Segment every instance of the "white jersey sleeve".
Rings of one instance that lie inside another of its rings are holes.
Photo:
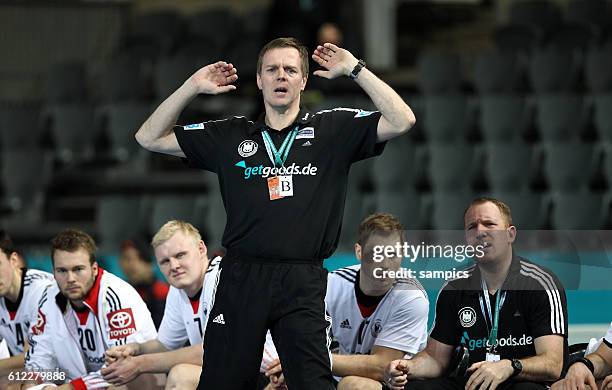
[[[612,348],[612,322],[611,322],[607,332],[603,339],[604,341],[608,346],[608,347]]]
[[[184,316],[180,312],[180,292],[174,287],[170,287],[166,302],[164,314],[159,330],[158,339],[168,350],[174,350],[182,347],[188,342],[188,333],[182,320]]]
[[[49,299],[54,299],[49,297],[50,291],[48,287],[43,293],[37,308],[37,320],[33,322],[30,330],[28,339],[29,347],[25,357],[25,367],[26,371],[31,371],[52,370],[58,367],[53,348],[52,332],[48,325],[49,313],[46,313],[46,309],[50,307]]]
[[[148,308],[138,293],[133,287],[114,275],[108,274],[111,279],[104,295],[105,302],[107,303],[108,310],[105,318],[110,340],[116,346],[136,342],[140,343],[157,338],[157,332],[149,310]]]
[[[396,349],[413,355],[425,348],[428,334],[427,327],[429,304],[428,299],[420,291],[418,295],[412,295],[409,299],[404,295],[398,295],[398,302],[394,302],[395,309],[388,320],[384,325],[381,332],[374,341],[374,345]]]

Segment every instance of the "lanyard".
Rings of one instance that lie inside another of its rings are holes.
[[[491,305],[489,297],[489,294],[486,283],[483,278],[482,280],[483,294],[487,309],[489,318],[492,326],[488,339],[488,347],[494,351],[496,347],[497,341],[498,327],[500,310],[504,303],[506,296],[506,292],[498,291],[496,298],[495,311],[494,316],[492,315],[491,310]],[[482,312],[486,318],[487,314],[484,309],[483,300],[480,296],[480,303]]]
[[[276,167],[282,167],[287,159],[290,149],[296,137],[298,130],[298,126],[296,126],[286,137],[279,150],[277,150],[270,136],[266,130],[262,131],[262,135],[266,149],[268,155],[272,163]]]

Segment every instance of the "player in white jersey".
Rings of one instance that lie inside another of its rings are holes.
[[[6,343],[9,353],[8,357],[0,359],[0,387],[8,386],[7,377],[11,371],[23,370],[24,364],[24,351],[27,344],[28,331],[31,323],[37,320],[37,305],[44,290],[53,283],[53,275],[42,271],[27,269],[23,267],[25,263],[22,257],[14,247],[12,240],[5,232],[0,232],[0,339]]]
[[[37,307],[38,317],[32,327],[25,362],[26,371],[39,373],[36,381],[25,384],[24,388],[35,387],[52,388],[61,383],[60,389],[80,390],[106,388],[111,386],[104,381],[99,371],[104,366],[104,351],[111,347],[132,342],[143,342],[155,338],[157,334],[148,309],[134,288],[116,276],[99,268],[95,258],[95,242],[89,235],[79,230],[66,229],[53,238],[51,255],[56,283],[44,291]],[[153,389],[151,376],[141,378],[140,388]],[[38,382],[46,382],[39,387]]]
[[[594,352],[582,358],[573,361],[570,366],[564,379],[556,382],[551,388],[551,390],[583,390],[587,384],[591,390],[597,389],[604,390],[612,390],[612,321],[607,332],[601,341],[601,343]]]
[[[114,384],[121,385],[129,382],[143,373],[169,373],[166,389],[195,389],[198,383],[202,365],[202,343],[209,312],[212,306],[220,272],[221,257],[217,257],[209,261],[206,246],[197,229],[192,225],[183,221],[172,220],[163,225],[153,238],[152,244],[160,269],[171,286],[167,297],[164,314],[157,339],[139,344],[129,344],[106,351],[107,359],[111,364],[102,371],[106,380]],[[222,317],[216,321],[223,321]],[[183,347],[188,343],[190,347]]]
[[[326,300],[327,310],[332,319],[332,332],[337,348],[332,355],[332,371],[339,383],[338,389],[381,389],[380,382],[387,364],[393,360],[414,355],[425,347],[427,338],[428,298],[420,283],[414,279],[397,278],[385,272],[400,270],[401,262],[400,257],[386,258],[381,261],[374,257],[374,247],[392,245],[402,241],[402,224],[393,215],[380,213],[369,216],[359,226],[355,253],[361,264],[339,269],[331,273],[328,278]],[[272,378],[273,383],[270,388],[278,387],[278,365],[267,372]]]

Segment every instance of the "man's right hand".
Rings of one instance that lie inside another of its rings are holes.
[[[408,366],[407,360],[399,359],[400,360],[395,360],[390,363],[385,370],[383,377],[384,384],[388,389],[397,390],[403,390],[405,385],[407,382],[407,376],[409,371]]]
[[[236,89],[236,85],[231,85],[238,79],[237,70],[231,63],[227,63],[223,61],[219,61],[213,64],[210,64],[196,71],[186,82],[197,91],[198,94],[210,94],[214,95],[228,92]]]
[[[564,379],[557,381],[552,385],[551,390],[581,390],[585,389],[585,385],[589,385],[591,389],[597,389],[595,379],[587,366],[581,363],[576,363],[571,365]]]
[[[140,345],[137,343],[131,343],[125,345],[113,347],[109,349],[105,352],[105,363],[108,365],[118,360],[123,359],[129,356],[136,356],[140,354]]]

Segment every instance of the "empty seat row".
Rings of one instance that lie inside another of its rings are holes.
[[[590,47],[584,54],[575,50],[549,47],[535,51],[528,56],[506,50],[490,50],[481,52],[476,56],[473,67],[467,74],[463,71],[465,67],[459,54],[435,50],[429,50],[422,53],[417,60],[418,85],[421,92],[428,95],[457,92],[461,90],[467,80],[473,80],[474,89],[481,94],[521,92],[531,90],[537,93],[568,92],[581,89],[581,83],[585,84],[586,88],[594,94],[612,89],[612,43],[606,45]]]

